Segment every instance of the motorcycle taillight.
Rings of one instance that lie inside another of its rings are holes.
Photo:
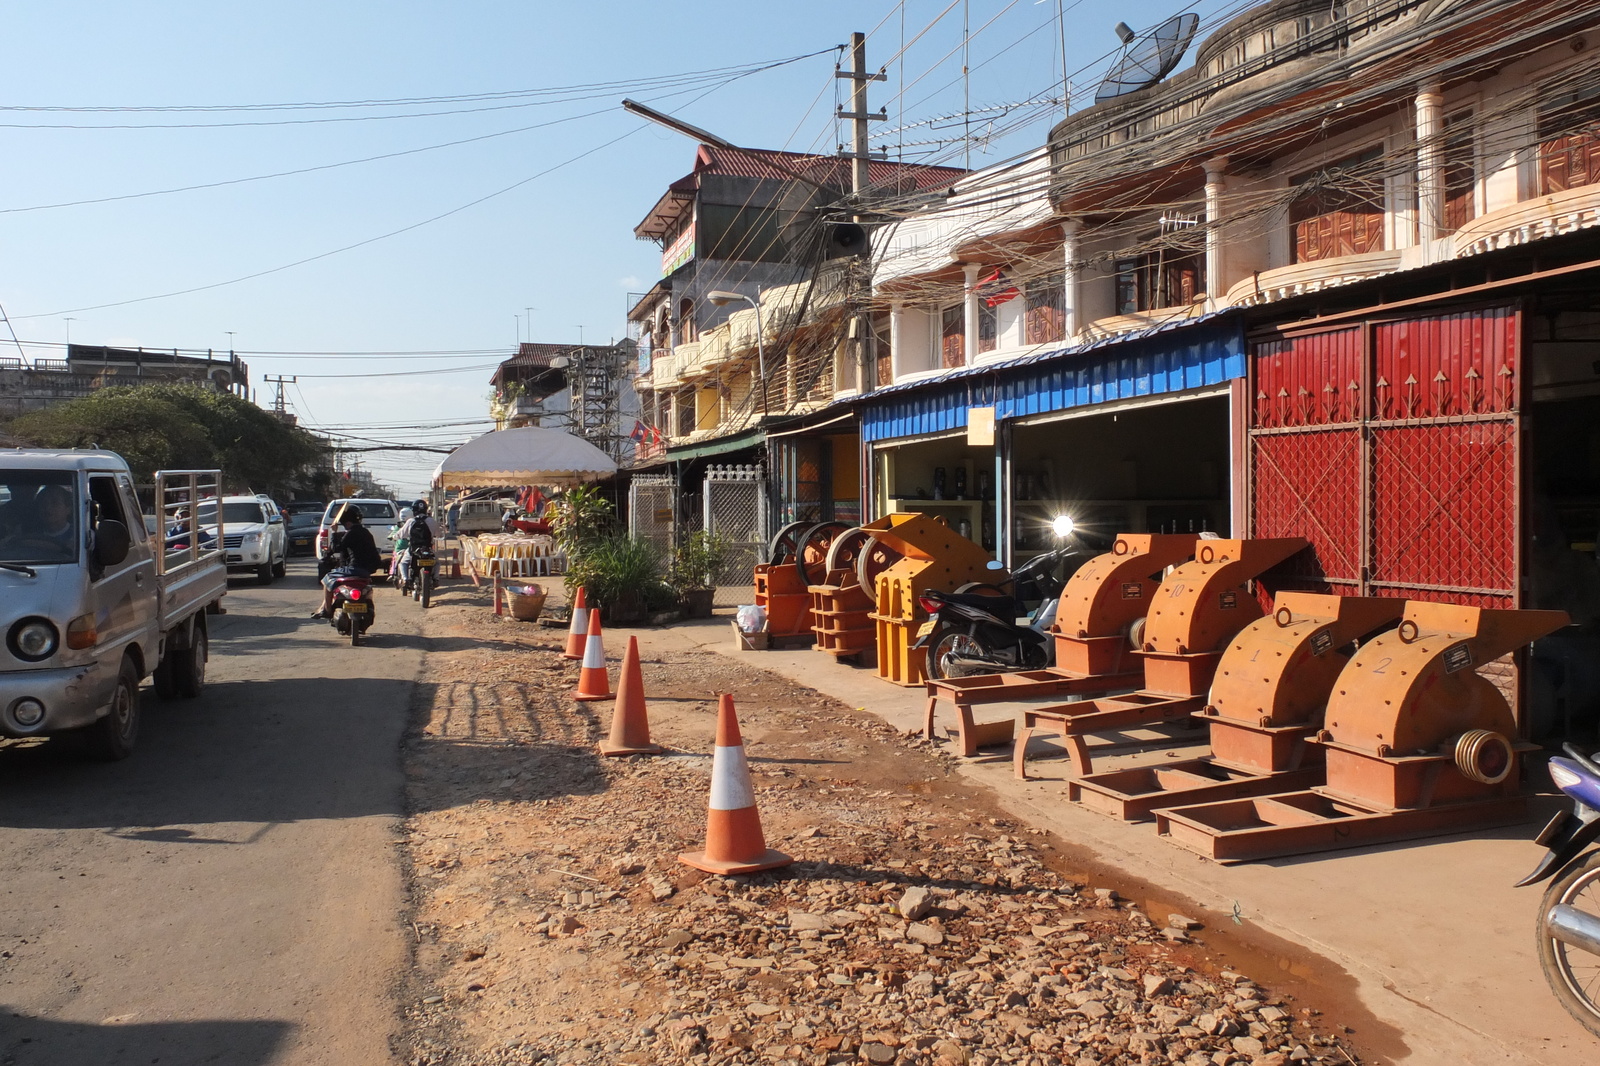
[[[361,590],[356,588],[351,588],[348,593],[350,599],[358,601],[362,598]]]
[[[940,601],[928,596],[919,596],[918,599],[919,606],[926,612],[930,614],[938,613],[942,605]]]

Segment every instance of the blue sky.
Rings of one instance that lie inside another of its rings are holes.
[[[690,170],[694,143],[621,112],[617,102],[631,95],[747,146],[830,152],[835,148],[833,52],[721,84],[711,79],[675,86],[638,82],[819,52],[869,30],[869,66],[890,62],[888,81],[871,86],[871,107],[889,107],[890,127],[963,110],[1019,101],[1057,92],[1062,70],[1056,0],[763,3],[281,3],[259,7],[172,2],[112,4],[71,1],[10,7],[0,137],[7,148],[0,204],[0,299],[29,356],[60,357],[60,342],[227,349],[231,340],[249,361],[261,404],[271,399],[263,375],[298,374],[286,397],[309,426],[457,422],[484,417],[489,365],[523,339],[607,341],[624,333],[627,297],[657,280],[660,252],[630,232],[668,183]],[[1067,68],[1088,94],[1117,43],[1110,27],[1120,19],[1140,30],[1183,8],[1153,0],[1065,0]],[[432,98],[606,83],[562,99],[520,97],[382,108],[108,111],[84,108],[185,108]],[[406,493],[418,491],[438,457],[370,453],[367,464]],[[977,167],[1043,142],[1044,118],[971,155]],[[400,359],[272,356],[264,352],[488,352],[496,354]],[[408,433],[380,429],[362,435],[440,443],[477,432],[469,426]],[[961,80],[963,15],[972,29],[970,83]],[[233,184],[151,197],[134,194],[220,182]],[[961,163],[960,149],[905,158]],[[1200,3],[1203,35],[1223,5]],[[45,209],[39,207],[109,197],[131,198]],[[314,166],[314,173],[239,181]],[[404,151],[399,158],[329,166]],[[384,375],[454,368],[452,374]]]

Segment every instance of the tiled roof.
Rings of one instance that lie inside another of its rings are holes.
[[[701,145],[698,149],[693,172],[673,182],[647,216],[634,228],[635,235],[642,239],[660,239],[698,194],[700,175],[709,174],[790,182],[797,174],[844,194],[851,187],[851,160],[835,156],[822,156],[763,149]],[[904,193],[949,187],[969,172],[960,168],[871,160],[868,165],[868,179],[874,189],[885,192]]]
[[[833,156],[820,156],[765,149],[729,148],[700,145],[694,172],[791,181],[796,172],[819,183],[843,190],[849,189],[851,181],[851,160]],[[901,192],[941,188],[953,184],[967,172],[960,168],[900,163],[873,159],[868,165],[868,181],[874,186]]]

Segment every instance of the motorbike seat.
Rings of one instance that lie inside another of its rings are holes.
[[[975,593],[938,593],[937,598],[945,602],[962,605],[991,613],[1006,619],[1014,617],[1016,613],[1016,603],[1012,597]]]
[[[335,579],[335,587],[348,587],[366,589],[372,586],[371,578],[352,575],[340,576]]]

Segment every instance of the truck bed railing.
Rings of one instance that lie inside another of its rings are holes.
[[[156,473],[155,500],[158,528],[154,536],[161,547],[156,553],[157,573],[163,577],[175,576],[213,562],[224,555],[224,522],[221,501],[221,472],[217,470],[165,470]],[[205,499],[214,500],[217,510],[214,537],[199,525],[197,512],[198,504]]]

